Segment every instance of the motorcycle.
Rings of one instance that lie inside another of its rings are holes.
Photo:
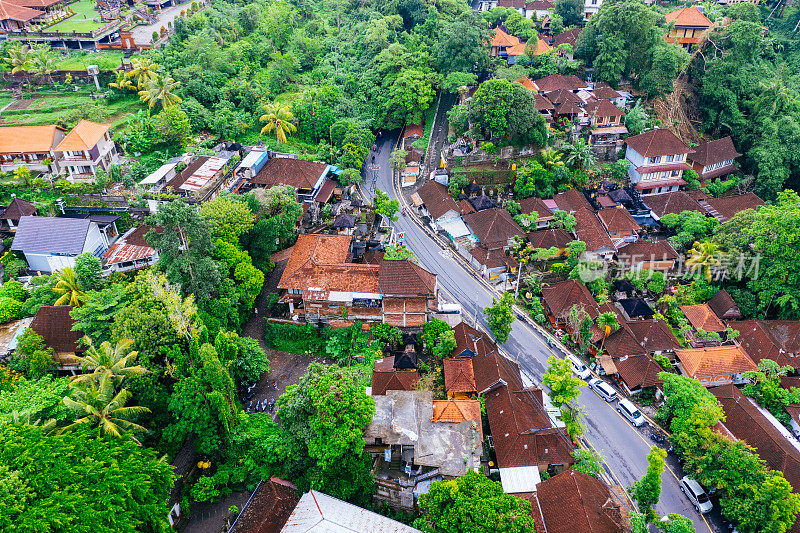
[[[402,211],[402,215],[405,217],[407,214],[406,208],[403,208]]]

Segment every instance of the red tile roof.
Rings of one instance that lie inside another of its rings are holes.
[[[691,211],[704,213],[704,210],[696,200],[683,191],[675,191],[667,193],[649,196],[642,199],[645,204],[660,218],[669,213],[678,214],[684,211]]]
[[[453,356],[472,357],[472,365],[478,393],[484,393],[499,385],[508,385],[515,389],[523,389],[518,365],[498,352],[497,347],[488,336],[463,322],[452,328],[456,340],[457,346],[453,352]]]
[[[606,339],[604,344],[604,348],[608,355],[616,358],[630,356],[645,355],[647,352],[639,343],[630,331],[626,327],[621,327],[610,334]]]
[[[675,27],[692,27],[709,28],[712,23],[707,17],[694,6],[690,6],[679,9],[666,14],[665,17],[668,22],[675,22]]]
[[[279,533],[292,513],[299,500],[296,486],[275,476],[260,483],[231,528],[229,533]]]
[[[757,366],[739,345],[719,346],[703,348],[676,349],[676,355],[683,365],[684,369],[689,376],[695,378],[703,378],[730,375],[756,370]]]
[[[89,151],[95,147],[109,130],[111,124],[105,124],[97,123],[85,120],[81,120],[64,138],[54,150],[59,152],[70,151]]]
[[[471,358],[458,357],[456,358],[447,358],[443,360],[443,365],[445,386],[445,390],[449,393],[461,392],[466,393],[477,393],[475,378]]]
[[[555,108],[552,103],[544,96],[540,94],[534,94],[534,102],[536,111],[554,110]]]
[[[586,251],[595,252],[605,248],[614,250],[614,246],[607,231],[594,212],[587,208],[583,208],[573,213],[576,221],[575,233],[578,239],[582,241],[586,244]]]
[[[476,212],[475,208],[472,205],[467,199],[463,199],[458,202],[458,210],[462,216],[463,215],[471,213]]]
[[[528,233],[528,240],[533,248],[548,249],[554,247],[563,249],[568,247],[569,243],[576,239],[564,229],[559,228],[557,229],[543,229]]]
[[[436,291],[436,275],[430,272],[408,260],[384,260],[380,263],[378,272],[380,292],[385,295],[398,296],[407,296],[434,295]]]
[[[637,223],[626,209],[619,207],[601,209],[596,214],[606,228],[609,233],[614,232],[620,232],[627,233],[636,232],[642,230],[641,226]]]
[[[763,200],[752,192],[734,196],[718,198],[710,198],[705,201],[723,217],[725,221],[729,220],[735,216],[738,212],[748,209],[756,209],[764,204]]]
[[[372,374],[372,395],[385,395],[387,390],[392,390],[413,391],[419,377],[417,370],[397,370],[393,369],[384,371],[374,370]]]
[[[557,47],[562,44],[570,44],[574,47],[582,28],[577,27],[563,32],[553,37],[553,47]]]
[[[480,243],[484,244],[488,246],[495,244],[504,245],[515,235],[524,236],[525,234],[522,229],[505,209],[497,208],[492,208],[473,213],[467,214],[462,217],[465,223],[478,239]]]
[[[506,386],[498,388],[486,395],[486,412],[492,434],[498,467],[502,468],[509,467],[560,464],[570,464],[574,462],[571,453],[574,448],[565,431],[559,428],[553,428],[549,418],[543,407],[541,389],[512,390]]]
[[[6,209],[0,215],[0,220],[11,220],[17,222],[24,216],[34,216],[37,212],[37,208],[29,201],[18,198],[14,198]]]
[[[728,320],[733,319],[741,319],[742,315],[737,305],[731,296],[725,289],[721,289],[707,303],[719,318]]]
[[[352,236],[336,235],[302,234],[298,238],[278,285],[279,289],[291,289],[372,293],[379,293],[378,265],[346,263]]]
[[[73,331],[72,328],[75,322],[70,315],[73,306],[41,306],[37,312],[29,327],[42,337],[45,344],[54,350],[57,361],[64,365],[75,364],[76,360],[70,354],[83,351],[81,343],[84,333],[80,331]]]
[[[416,137],[418,138],[422,136],[424,132],[424,124],[406,124],[405,126],[403,138]]]
[[[695,147],[695,152],[689,156],[689,159],[704,166],[722,162],[739,157],[741,154],[736,151],[730,135],[719,139],[711,141],[706,141]]]
[[[458,206],[449,193],[445,186],[435,181],[431,180],[417,190],[417,193],[434,220],[438,219],[446,214],[450,211],[460,212]]]
[[[481,424],[481,409],[479,400],[433,400],[433,422],[448,423],[458,423],[464,421],[474,421]]]
[[[636,184],[635,188],[638,190],[644,190],[656,188],[660,187],[675,186],[681,186],[686,185],[686,181],[682,179],[678,178],[667,178],[669,179],[653,180],[641,181]]]
[[[666,322],[660,319],[649,319],[645,320],[638,320],[625,323],[624,327],[629,331],[638,344],[650,353],[675,350],[681,347],[680,345]]]
[[[44,12],[36,9],[32,9],[19,4],[19,2],[15,2],[13,3],[8,0],[0,0],[0,20],[12,20],[20,22],[27,22],[31,20],[44,15]]]
[[[564,75],[554,74],[534,81],[541,92],[548,92],[560,89],[564,89],[572,91],[577,90],[587,84],[575,75]]]
[[[605,83],[596,83],[592,92],[595,98],[600,99],[612,99],[617,98],[621,96],[618,92]]]
[[[607,99],[599,99],[588,103],[584,106],[584,110],[588,113],[590,117],[621,117],[625,113],[613,104]]]
[[[510,47],[520,44],[520,40],[515,36],[509,34],[504,31],[499,27],[494,29],[494,35],[491,40],[491,47],[501,47],[503,48]]]
[[[535,92],[539,90],[535,83],[531,81],[529,77],[524,77],[516,80],[515,79],[515,83],[519,83],[528,89]]]
[[[559,210],[570,212],[574,212],[584,208],[591,208],[591,206],[583,193],[577,189],[572,188],[557,194],[553,197],[553,200],[556,204]]]
[[[542,293],[542,297],[546,304],[550,312],[557,319],[562,320],[566,320],[569,316],[571,308],[575,305],[582,306],[592,319],[597,317],[599,313],[599,307],[589,291],[583,284],[573,279],[569,279],[543,288]]]
[[[547,206],[542,199],[535,197],[531,197],[519,201],[521,211],[522,213],[529,214],[535,211],[537,213],[539,221],[545,221],[553,219],[554,216],[552,211]]]
[[[558,90],[547,92],[545,93],[545,97],[554,104],[568,103],[569,102],[577,104],[583,104],[581,98],[574,93],[566,89],[558,89]]]
[[[772,359],[782,366],[789,365],[800,370],[800,321],[771,320],[767,321],[756,320],[748,321],[731,321],[728,325],[741,333],[737,340],[745,349],[756,363],[764,358]]]
[[[496,247],[489,248],[489,247],[479,245],[469,250],[470,255],[481,265],[491,269],[504,267],[513,268],[519,263],[511,256],[506,254],[502,248]]]
[[[252,178],[251,183],[258,186],[271,187],[277,185],[289,185],[297,189],[312,190],[328,167],[327,163],[308,161],[298,159],[273,157],[269,159],[262,169]]]
[[[617,256],[619,263],[627,265],[635,265],[641,262],[655,261],[673,261],[679,258],[678,254],[667,240],[660,241],[639,241],[622,245],[617,251]]]
[[[695,151],[690,148],[669,130],[660,128],[651,130],[635,136],[629,137],[624,140],[626,144],[642,156],[647,157],[682,154],[690,154]]]
[[[620,506],[606,485],[598,479],[574,470],[570,469],[537,484],[537,494],[547,533],[617,533],[624,530],[624,526]]]
[[[22,126],[0,127],[0,154],[8,154],[15,155],[23,153],[46,153],[50,152],[54,145],[57,130],[64,130],[54,125],[48,126]]]
[[[630,390],[634,390],[643,387],[660,386],[663,382],[657,375],[664,370],[650,355],[644,354],[618,358],[614,358],[614,362],[620,376]]]
[[[713,311],[708,304],[699,304],[695,305],[680,306],[681,310],[693,327],[697,330],[702,330],[708,332],[721,332],[725,331],[726,327]]]

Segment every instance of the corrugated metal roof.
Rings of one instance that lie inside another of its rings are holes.
[[[334,533],[422,533],[416,529],[367,510],[313,490],[303,495],[281,531],[281,533],[299,533],[303,532]]]
[[[502,486],[504,492],[510,494],[536,491],[536,485],[541,482],[538,466],[522,466],[516,467],[499,468]]]
[[[210,157],[190,176],[178,188],[185,191],[196,192],[201,189],[217,176],[217,173],[222,170],[227,162],[227,159],[223,159],[215,157]]]

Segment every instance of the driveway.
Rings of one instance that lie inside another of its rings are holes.
[[[585,414],[586,432],[584,436],[590,444],[604,459],[612,480],[626,489],[645,474],[647,466],[646,456],[653,445],[645,433],[633,428],[615,409],[587,388],[577,400]],[[482,316],[482,309],[492,304],[492,298],[497,295],[448,248],[443,248],[426,230],[416,218],[399,216],[394,225],[396,231],[405,233],[406,242],[425,268],[438,275],[441,298],[462,304],[465,320],[472,324],[477,314],[477,326],[488,331],[488,325]],[[551,350],[539,330],[521,320],[516,320],[513,326],[509,340],[502,345],[508,357],[518,362],[523,372],[540,384],[546,366],[547,357],[558,354]],[[662,495],[656,511],[661,515],[676,512],[692,518],[697,532],[723,532],[721,523],[713,527],[691,507],[679,488],[678,478],[681,474],[676,470],[674,475],[667,470],[662,477]],[[393,181],[388,160],[397,140],[397,133],[383,136],[379,143],[376,163],[379,167],[374,186],[401,200],[401,206],[408,205],[405,197],[413,190],[404,190],[402,195]],[[361,188],[371,194],[369,183]]]
[[[191,3],[186,3],[168,7],[156,13],[158,20],[153,24],[137,26],[130,31],[136,44],[150,44],[152,40],[152,34],[154,31],[159,32],[162,26],[167,28],[169,23],[179,16],[181,11],[185,11],[190,7]]]

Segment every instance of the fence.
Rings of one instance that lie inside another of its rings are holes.
[[[122,21],[115,21],[104,26],[96,30],[89,32],[78,32],[73,30],[72,32],[46,31],[12,30],[7,35],[12,38],[36,38],[57,39],[61,38],[82,39],[93,39],[107,34],[121,27]]]
[[[14,73],[8,71],[0,71],[0,78],[14,82],[43,83],[53,81],[64,81],[68,75],[75,79],[79,79],[89,81],[93,80],[86,70],[62,70],[54,71],[49,75],[45,76],[35,74],[25,71]],[[99,72],[98,76],[108,75],[112,75],[114,71],[108,70],[104,70]]]

